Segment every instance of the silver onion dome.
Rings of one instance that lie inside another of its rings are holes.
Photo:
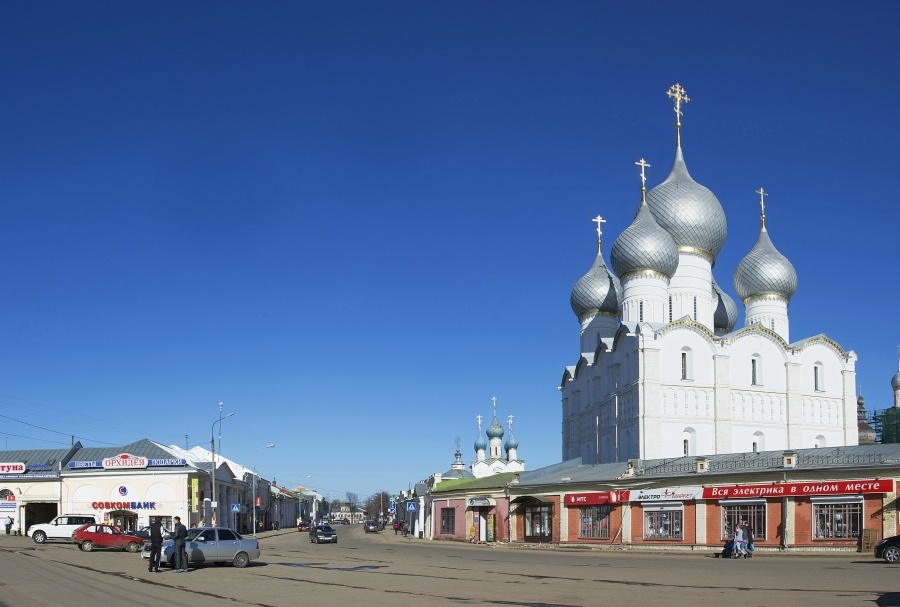
[[[891,385],[893,390],[895,390],[900,389],[900,371],[898,371],[898,372],[894,374],[891,380]]]
[[[619,293],[621,286],[605,265],[599,243],[597,256],[589,271],[575,283],[570,298],[571,308],[580,320],[586,314],[606,313],[616,315],[620,300]]]
[[[721,205],[715,195],[707,188],[692,179],[685,164],[681,147],[677,146],[675,161],[667,179],[647,193],[647,202],[659,225],[671,234],[678,247],[688,247],[708,252],[714,258],[723,247],[727,234],[727,221]]]
[[[722,290],[713,277],[712,282],[712,293],[715,304],[714,315],[714,329],[728,332],[732,331],[737,322],[738,316],[738,307],[732,298]]]
[[[632,224],[617,237],[611,252],[611,261],[614,270],[620,278],[630,273],[645,270],[653,270],[671,278],[678,267],[678,251],[672,236],[658,225],[646,202],[642,201]]]
[[[751,297],[768,294],[775,294],[789,300],[796,291],[798,283],[797,274],[791,262],[777,250],[769,238],[763,218],[762,225],[759,236],[755,245],[745,258],[739,263],[734,275],[734,285],[739,297],[744,301]]]

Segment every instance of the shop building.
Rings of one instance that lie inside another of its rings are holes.
[[[253,499],[247,469],[217,458],[215,468],[216,498],[220,520],[214,519],[212,507],[213,463],[196,456],[187,457],[184,451],[143,439],[122,447],[86,448],[79,443],[63,450],[0,451],[0,513],[14,517],[13,530],[23,534],[30,525],[47,522],[62,514],[92,514],[125,530],[139,529],[148,525],[152,517],[160,517],[167,528],[171,528],[173,516],[179,516],[187,526],[198,525],[201,521],[246,532],[251,528]],[[286,520],[295,521],[299,511],[298,498],[280,491],[275,496],[268,481],[258,482],[260,510],[268,523],[268,510],[274,502]],[[242,471],[234,472],[232,465]]]
[[[873,542],[899,533],[896,511],[896,489],[900,474],[900,445],[867,445],[840,448],[734,454],[657,460],[633,460],[626,464],[583,465],[578,460],[523,474],[518,484],[511,486],[511,525],[513,542],[683,550],[718,550],[732,537],[736,524],[749,521],[757,550],[867,551]]]

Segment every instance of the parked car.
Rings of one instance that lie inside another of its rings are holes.
[[[880,540],[875,547],[875,558],[883,558],[886,562],[893,563],[900,562],[900,535],[897,535]]]
[[[47,523],[34,524],[27,529],[26,535],[32,538],[36,543],[41,544],[48,540],[60,540],[71,541],[72,535],[77,529],[86,524],[95,523],[101,523],[96,515],[76,515],[68,514],[58,516]]]
[[[248,566],[251,560],[258,559],[260,555],[259,542],[255,539],[245,539],[233,530],[219,527],[202,527],[188,530],[186,541],[186,550],[189,563],[214,563],[218,565],[223,565],[230,562],[236,567],[241,568]],[[174,540],[165,540],[162,545],[160,562],[174,568],[175,563]],[[150,544],[145,542],[141,554],[143,559],[150,559]]]
[[[144,542],[150,542],[150,535],[149,526],[139,530],[128,532],[130,534],[139,537]],[[169,540],[170,534],[164,530],[163,533],[163,538]]]
[[[305,522],[302,522],[298,524],[298,531],[301,532],[308,532],[310,529],[310,524]]]
[[[96,548],[111,548],[133,552],[140,551],[144,541],[135,535],[123,533],[118,527],[106,524],[89,523],[81,526],[72,533],[71,538],[72,542],[78,545],[81,550],[88,552]]]
[[[309,531],[310,542],[318,544],[318,543],[327,542],[337,543],[338,539],[336,531],[330,525],[317,525]]]
[[[367,520],[364,524],[364,531],[368,533],[369,532],[379,532],[379,525],[377,521],[371,520]]]

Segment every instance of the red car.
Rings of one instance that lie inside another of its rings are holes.
[[[303,522],[302,522],[298,524],[298,531],[301,532],[307,532],[311,529],[309,523]]]
[[[136,552],[141,550],[144,541],[139,537],[124,533],[117,527],[112,525],[91,523],[83,525],[74,531],[72,535],[72,540],[82,551],[91,551],[95,548],[111,548]]]

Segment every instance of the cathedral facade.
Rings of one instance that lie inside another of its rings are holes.
[[[681,144],[681,111],[688,98],[678,84],[669,89],[677,117],[675,160],[667,180],[647,191],[643,160],[639,161],[642,181],[641,194],[633,222],[615,239],[610,256],[612,270],[603,260],[601,218],[597,217],[597,251],[594,263],[571,291],[571,306],[580,323],[580,355],[574,365],[566,367],[560,387],[562,398],[562,459],[581,458],[584,464],[702,455],[858,445],[855,369],[856,355],[822,334],[791,341],[788,305],[799,283],[794,267],[776,248],[767,230],[764,189],[759,190],[761,213],[758,240],[734,271],[733,283],[744,309],[744,325],[737,329],[738,306],[717,284],[712,271],[727,234],[726,216],[716,196],[689,175]]]

